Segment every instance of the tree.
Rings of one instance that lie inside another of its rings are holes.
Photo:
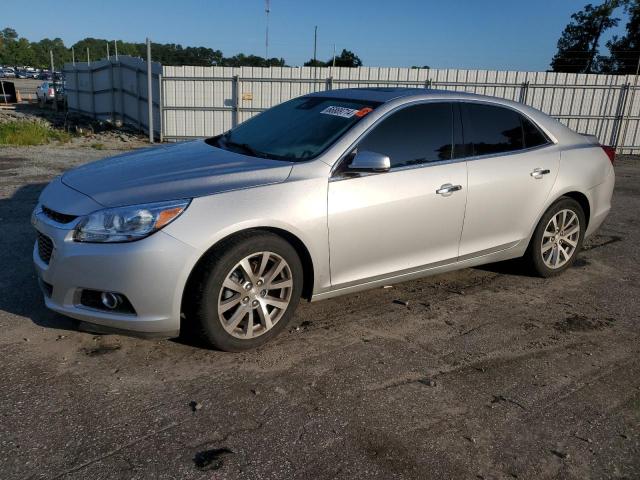
[[[358,67],[362,66],[362,62],[360,58],[354,53],[348,50],[343,49],[340,55],[335,58],[335,66],[342,67]],[[333,64],[333,58],[327,63],[327,67],[328,66]]]
[[[16,31],[12,28],[7,27],[0,31],[0,38],[4,40],[16,40],[18,39],[18,35]]]
[[[340,67],[358,67],[362,66],[362,62],[360,58],[354,53],[349,50],[343,49],[340,55],[335,57],[335,66]],[[326,67],[334,65],[334,57],[325,62],[318,60],[311,59],[303,64],[304,66],[313,67]]]
[[[285,66],[285,60],[282,58],[272,58],[266,59],[262,57],[254,55],[246,55],[241,53],[231,57],[223,58],[222,63],[223,66],[238,67],[242,66],[263,67],[278,66],[280,67]]]
[[[36,42],[31,42],[24,38],[20,38],[15,30],[11,28],[4,28],[0,33],[0,65],[29,66],[48,68],[50,64],[50,52],[52,50],[56,69],[61,68],[63,64],[71,61],[72,57],[71,48],[67,48],[61,38],[50,39],[46,38]],[[255,66],[259,67],[286,66],[285,59],[272,57],[267,59],[259,56],[240,53],[232,57],[225,58],[222,51],[204,47],[184,47],[179,44],[168,44],[152,43],[151,47],[153,60],[160,62],[165,65],[224,66]],[[86,61],[87,49],[92,62],[107,57],[107,43],[111,55],[115,55],[114,40],[87,37],[75,43],[72,47],[75,51],[75,57],[77,61]],[[125,42],[117,40],[118,54],[146,58],[146,44]]]
[[[311,59],[303,64],[305,65],[303,66],[310,67],[324,67],[330,65],[332,65],[332,60],[328,61],[330,62],[326,62],[319,60],[315,59]]]
[[[602,62],[607,71],[618,74],[635,74],[640,60],[640,2],[636,0],[626,4],[626,9],[630,19],[626,25],[626,34],[620,38],[615,36],[606,44],[610,52],[610,57],[603,57]]]
[[[558,50],[551,62],[552,70],[558,72],[583,73],[590,73],[599,71],[598,58],[598,49],[601,36],[608,29],[617,25],[620,19],[612,18],[613,11],[620,5],[620,0],[609,0],[598,6],[586,5],[582,11],[572,14],[571,21],[565,28],[557,44]]]

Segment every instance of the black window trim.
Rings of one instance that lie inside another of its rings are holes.
[[[330,181],[339,181],[373,175],[386,174],[403,171],[462,162],[479,160],[489,158],[494,158],[525,153],[552,146],[558,143],[551,135],[526,113],[512,106],[493,101],[481,99],[458,99],[432,98],[411,101],[397,106],[385,113],[379,118],[364,132],[355,139],[334,164],[331,170],[329,178]],[[456,118],[460,119],[462,130],[462,138],[464,144],[464,133],[465,125],[462,110],[465,103],[476,103],[494,106],[511,110],[529,120],[543,135],[547,141],[543,144],[518,150],[491,154],[465,156],[450,159],[403,166],[390,169],[388,172],[360,172],[356,175],[343,175],[341,167],[343,163],[352,152],[359,142],[372,132],[382,121],[400,110],[414,106],[429,103],[448,103],[458,107],[454,114],[454,123]]]

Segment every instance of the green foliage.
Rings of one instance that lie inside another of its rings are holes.
[[[335,67],[358,67],[362,66],[362,62],[360,58],[354,53],[348,50],[343,49],[339,56],[335,56]],[[326,66],[332,66],[334,63],[334,59],[330,58],[328,61],[324,62],[317,60],[312,59],[306,62],[305,62],[304,66],[312,66],[310,67],[319,66],[323,67]]]
[[[604,31],[617,25],[619,19],[612,17],[614,11],[622,3],[618,0],[609,0],[600,5],[594,6],[590,4],[586,5],[582,11],[575,13],[571,16],[572,21],[566,26],[557,44],[558,50],[551,62],[552,70],[559,72],[582,73],[596,73],[602,68],[598,63],[598,48],[600,39]]]
[[[627,5],[626,9],[630,19],[626,25],[626,34],[619,39],[616,35],[606,44],[611,53],[610,57],[602,57],[601,62],[604,71],[620,74],[635,74],[640,58],[640,2],[635,1]]]
[[[70,135],[62,131],[53,129],[42,123],[25,120],[18,120],[0,124],[0,145],[37,145],[46,144],[52,141],[66,142],[70,140]]]
[[[50,49],[53,53],[55,66],[58,70],[64,63],[72,62],[72,51],[71,47],[66,47],[60,38],[50,39],[46,38],[36,42],[31,42],[24,38],[20,38],[15,30],[10,28],[6,28],[0,31],[0,65],[23,66],[32,66],[40,68],[48,68],[50,64]],[[204,47],[184,47],[179,44],[169,44],[151,43],[153,60],[165,65],[222,66],[257,66],[262,67],[286,65],[284,58],[272,58],[266,59],[261,56],[240,54],[225,58],[222,51]],[[106,58],[107,53],[107,43],[111,55],[115,54],[115,41],[88,37],[75,43],[72,47],[77,61],[87,61],[87,50],[91,61]],[[146,44],[117,41],[118,54],[128,55],[146,58]]]
[[[245,55],[241,53],[240,54],[227,58],[223,59],[221,64],[224,66],[236,67],[243,66],[249,66],[262,67],[277,66],[279,67],[286,66],[284,59],[272,58],[266,59],[262,57],[253,55]]]

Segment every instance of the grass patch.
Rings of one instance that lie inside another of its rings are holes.
[[[25,120],[18,120],[0,124],[0,145],[40,145],[49,143],[53,141],[66,142],[70,140],[70,135],[63,131],[53,129],[44,124]]]
[[[92,145],[91,143],[91,148],[98,150],[104,150],[105,146],[103,143],[93,143]]]

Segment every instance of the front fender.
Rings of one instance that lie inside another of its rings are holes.
[[[183,215],[165,228],[165,232],[195,248],[199,252],[199,256],[190,267],[192,269],[200,258],[214,245],[233,234],[249,229],[262,228],[273,228],[283,230],[297,237],[306,247],[311,257],[314,268],[314,291],[330,286],[327,220],[327,179],[318,178],[301,180],[240,190],[196,198],[191,203]]]

